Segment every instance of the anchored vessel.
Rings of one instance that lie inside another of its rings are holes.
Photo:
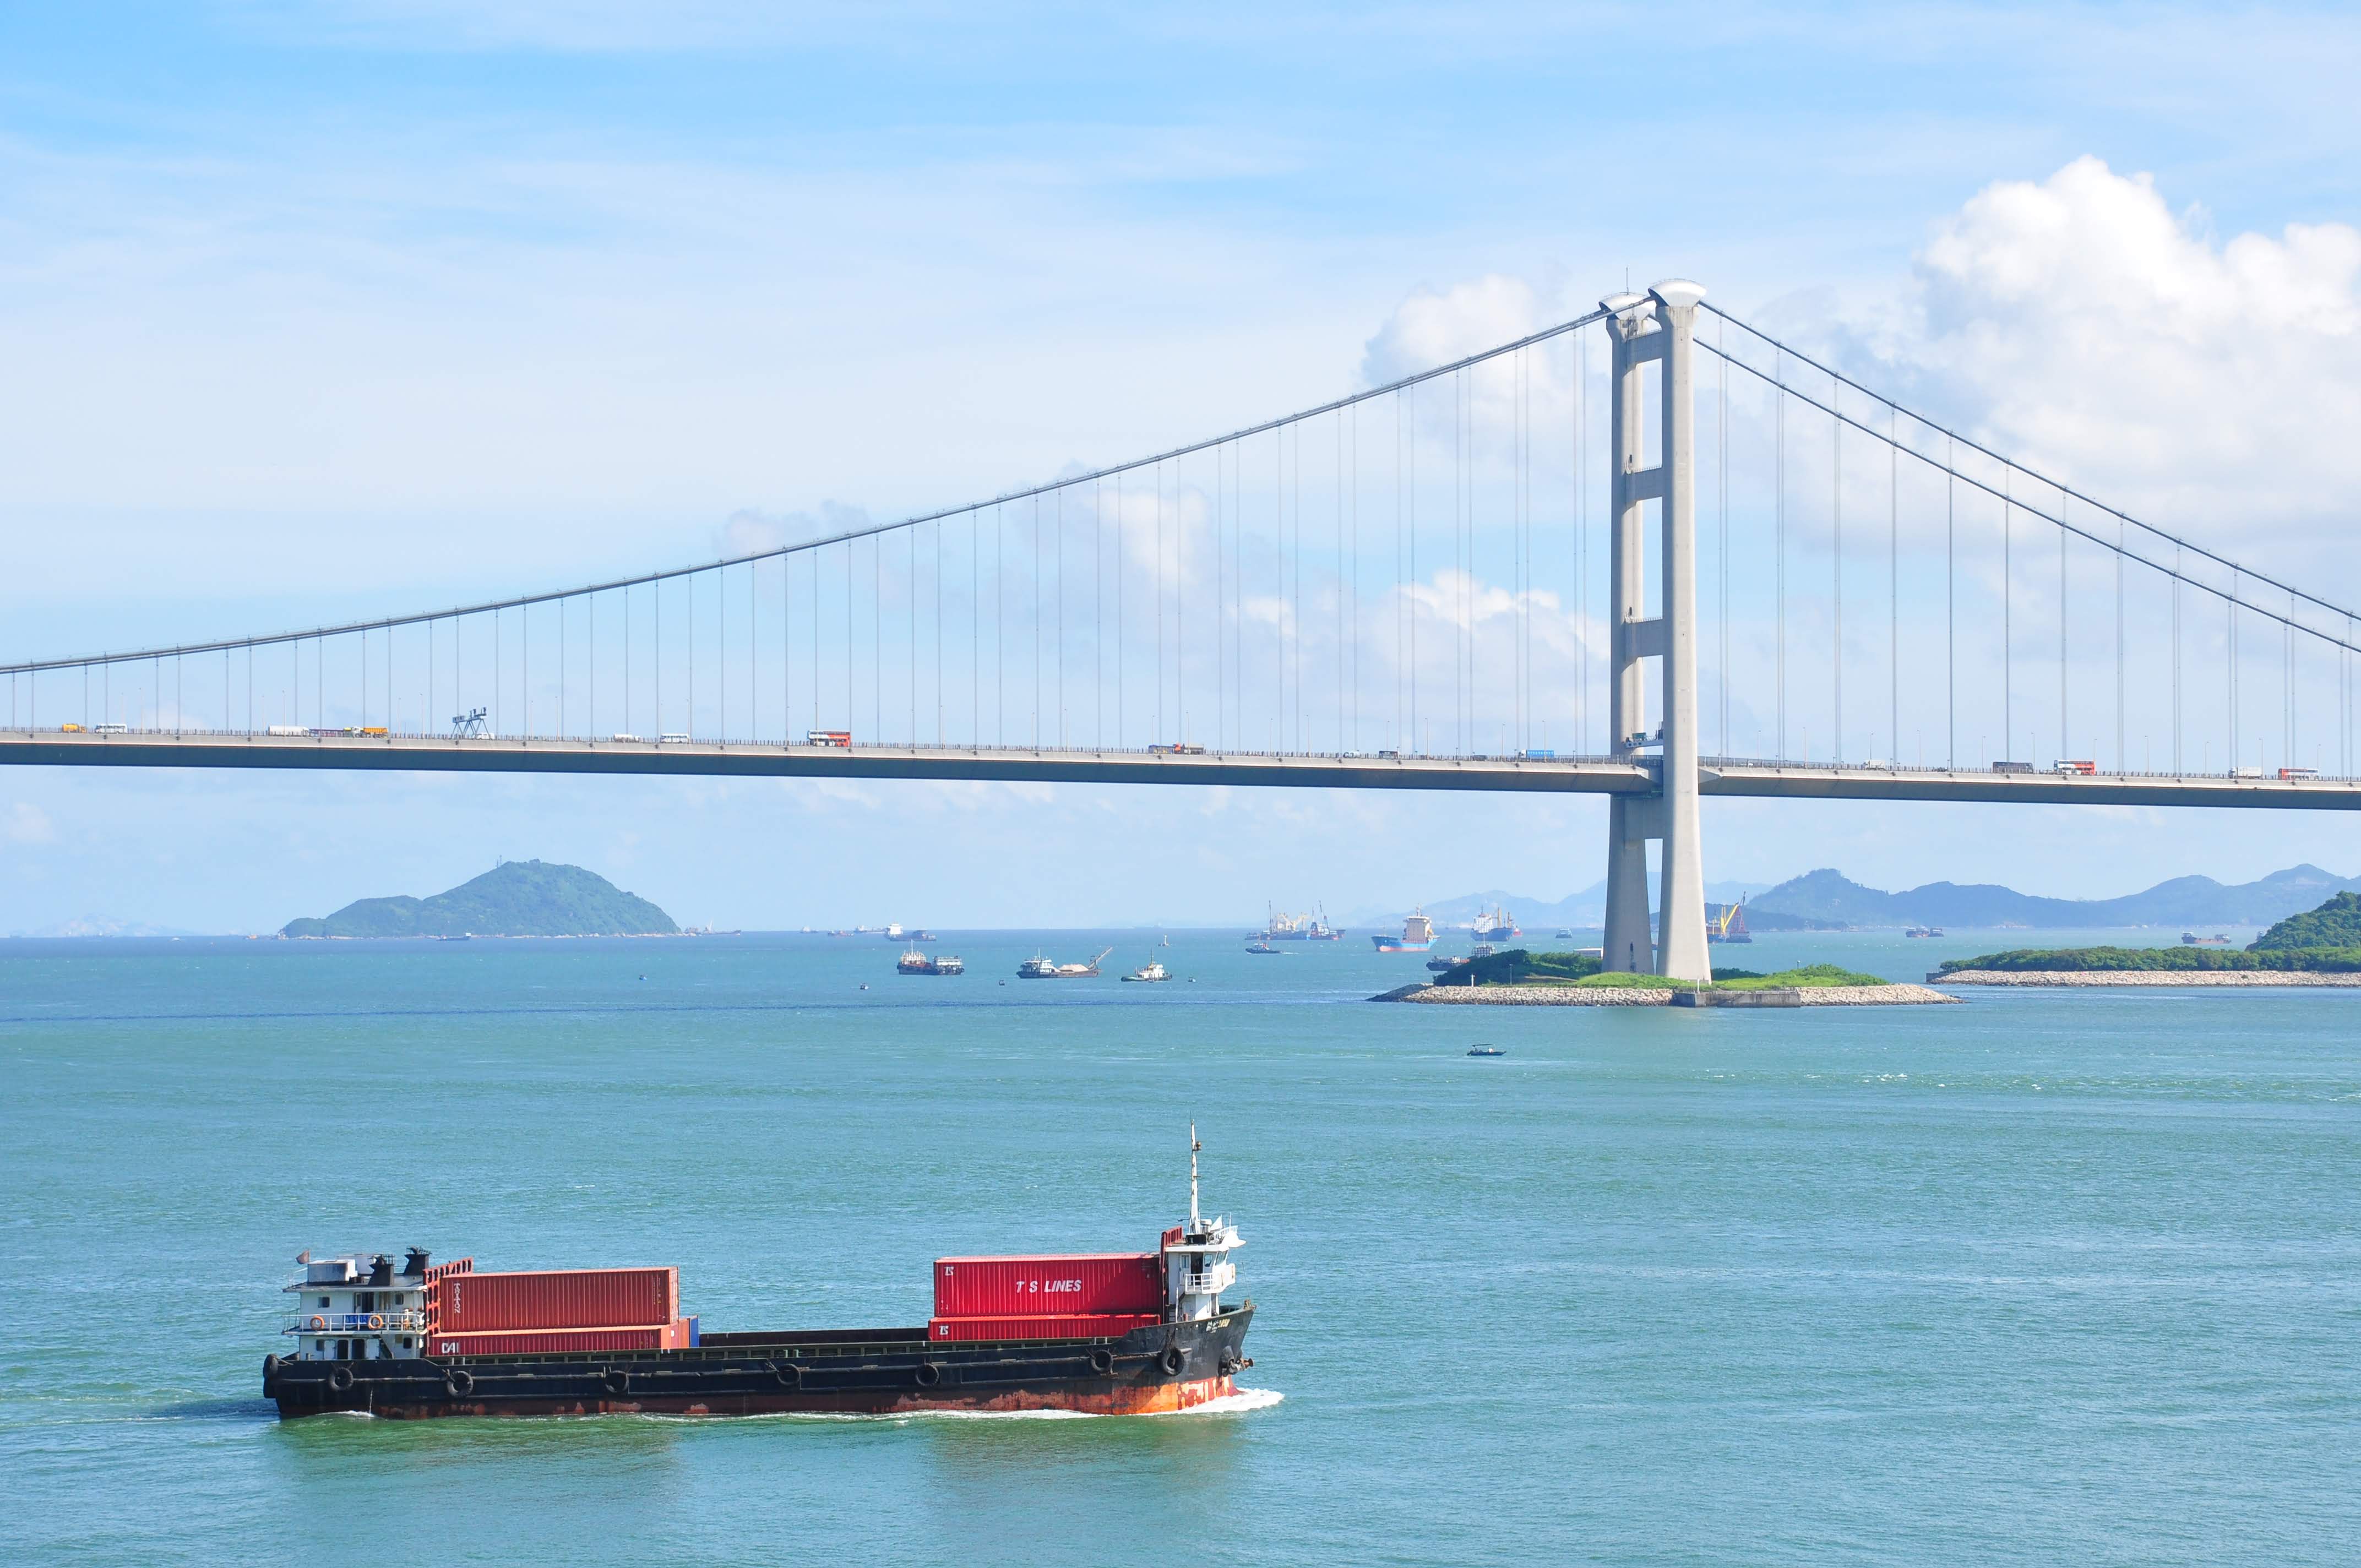
[[[285,1331],[293,1354],[265,1358],[262,1390],[285,1418],[345,1410],[396,1417],[643,1413],[711,1415],[1054,1409],[1111,1414],[1180,1411],[1233,1394],[1254,1306],[1222,1301],[1237,1278],[1228,1255],[1244,1243],[1234,1223],[1199,1215],[1193,1126],[1190,1217],[1149,1253],[939,1258],[934,1267],[934,1314],[923,1326],[706,1333],[696,1318],[678,1314],[678,1270],[667,1267],[498,1274],[475,1271],[471,1258],[439,1265],[413,1247],[398,1271],[386,1255],[304,1259],[303,1277],[287,1287],[297,1306]]]
[[[963,973],[963,962],[959,957],[949,955],[928,955],[920,951],[914,943],[897,960],[897,973],[904,975],[957,976]]]
[[[1405,918],[1401,936],[1398,939],[1382,933],[1373,934],[1371,938],[1377,950],[1382,952],[1422,952],[1431,950],[1433,943],[1433,922],[1420,911]]]
[[[1104,950],[1086,964],[1061,964],[1038,955],[1021,963],[1017,974],[1020,979],[1065,979],[1095,978],[1100,974],[1100,966],[1113,951],[1111,948]]]

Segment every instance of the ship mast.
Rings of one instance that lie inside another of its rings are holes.
[[[1190,1233],[1192,1236],[1202,1230],[1199,1208],[1199,1183],[1198,1155],[1202,1147],[1192,1121],[1190,1127],[1191,1146],[1190,1178],[1191,1195]]]

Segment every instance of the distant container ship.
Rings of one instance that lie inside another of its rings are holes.
[[[1420,911],[1406,917],[1400,938],[1373,933],[1371,939],[1377,950],[1382,952],[1422,952],[1431,950],[1433,944],[1433,930],[1432,921]]]
[[[640,1414],[707,1415],[1058,1409],[1121,1415],[1187,1409],[1233,1394],[1254,1305],[1223,1303],[1237,1277],[1229,1255],[1243,1243],[1235,1224],[1199,1215],[1192,1128],[1190,1220],[1167,1230],[1153,1253],[940,1257],[935,1263],[933,1312],[924,1326],[708,1333],[679,1310],[678,1271],[672,1266],[478,1274],[470,1258],[437,1265],[413,1247],[398,1272],[388,1255],[303,1258],[286,1329],[292,1354],[265,1357],[262,1391],[284,1418],[347,1410],[393,1417]]]

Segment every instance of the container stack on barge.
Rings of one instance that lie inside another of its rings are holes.
[[[933,1314],[923,1327],[703,1333],[697,1318],[679,1314],[678,1270],[669,1267],[495,1273],[476,1271],[472,1258],[437,1265],[413,1247],[398,1273],[386,1255],[303,1261],[304,1277],[286,1288],[298,1305],[284,1331],[293,1354],[265,1358],[264,1392],[285,1418],[337,1411],[402,1417],[634,1413],[698,1415],[1060,1409],[1110,1414],[1180,1411],[1234,1394],[1253,1305],[1223,1303],[1237,1277],[1228,1255],[1243,1243],[1234,1224],[1198,1215],[1193,1133],[1190,1222],[1166,1231],[1154,1253],[945,1257],[935,1262]]]

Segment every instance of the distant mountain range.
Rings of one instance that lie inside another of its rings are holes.
[[[1905,926],[2091,927],[2264,926],[2315,907],[2340,891],[2361,891],[2361,878],[2345,878],[2308,863],[2279,871],[2250,883],[2230,885],[2202,875],[2175,878],[2136,894],[2101,901],[2040,897],[1994,884],[1932,883],[1901,892],[1884,892],[1854,883],[1833,869],[1817,870],[1775,885],[1731,882],[1707,883],[1708,899],[1719,905],[1745,898],[1749,925],[1756,930],[1902,927]],[[1503,906],[1527,932],[1598,927],[1604,920],[1604,881],[1555,902],[1495,889],[1427,903],[1422,908],[1441,928],[1466,927],[1479,912]],[[1400,922],[1402,912],[1357,915],[1350,924],[1366,929]]]
[[[663,910],[579,867],[533,861],[509,861],[459,886],[425,899],[400,895],[359,900],[323,918],[302,918],[290,922],[281,934],[291,938],[350,938],[495,936],[525,937],[673,934],[678,927]]]
[[[2174,878],[2136,894],[2106,900],[2070,900],[2027,895],[1999,885],[1937,883],[1894,894],[1855,884],[1835,870],[1818,870],[1780,884],[1749,901],[1750,920],[1757,910],[1857,927],[1899,927],[1916,924],[1963,927],[2015,926],[2064,927],[2190,927],[2202,925],[2267,925],[2316,906],[2341,891],[2361,890],[2361,879],[2346,879],[2306,863],[2272,873],[2250,883],[2228,885],[2201,875]]]

